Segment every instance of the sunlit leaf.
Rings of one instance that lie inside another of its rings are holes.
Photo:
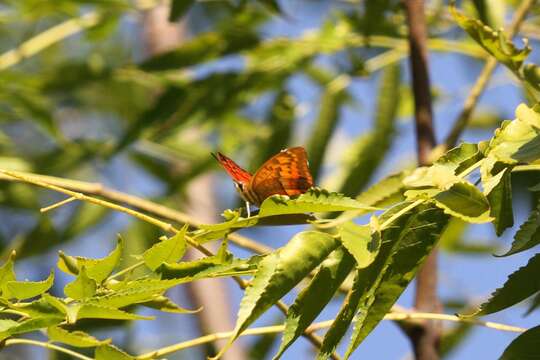
[[[29,319],[19,322],[16,325],[12,323],[3,323],[7,328],[0,332],[0,341],[14,335],[27,333],[35,331],[59,324],[64,318],[53,316],[43,316]]]
[[[341,284],[353,268],[354,261],[347,251],[340,247],[330,254],[328,258],[323,261],[317,272],[306,288],[301,291],[293,303],[289,308],[285,322],[285,329],[283,333],[283,338],[278,352],[274,358],[280,358],[283,353],[303,332],[315,319],[330,301]]]
[[[126,320],[150,320],[154,317],[143,316],[126,312],[112,307],[103,306],[92,304],[83,304],[76,307],[76,320],[93,318],[94,319]]]
[[[88,334],[84,332],[80,331],[69,331],[64,329],[57,326],[47,328],[47,334],[50,340],[55,342],[59,342],[73,346],[78,347],[93,347],[102,345],[110,343],[112,339],[99,340]]]
[[[154,244],[151,248],[145,251],[142,256],[146,265],[153,271],[163,263],[174,263],[181,259],[186,250],[186,244],[185,235],[187,230],[187,226],[184,226],[180,232],[173,236],[167,239]]]
[[[438,209],[431,206],[422,206],[398,218],[392,227],[382,232],[382,245],[377,258],[371,265],[364,269],[359,270],[361,279],[360,299],[354,322],[354,328],[351,341],[346,352],[347,359],[365,338],[383,318],[405,289],[408,284],[415,276],[418,269],[437,241],[448,220],[448,216]],[[395,209],[384,216],[388,217],[399,209]]]
[[[132,360],[136,359],[122,350],[112,345],[108,344],[109,345],[102,345],[96,348],[95,355],[94,355],[96,360]]]
[[[102,282],[110,275],[119,262],[122,254],[123,247],[121,238],[119,238],[118,243],[115,249],[105,257],[101,259],[93,259],[81,257],[74,257],[66,255],[62,252],[60,252],[57,265],[59,269],[69,274],[77,275],[81,267],[85,266],[88,277],[96,281],[98,284]]]
[[[381,235],[379,229],[375,229],[369,225],[358,225],[352,222],[347,222],[339,227],[339,232],[341,243],[354,258],[358,268],[364,268],[368,266],[373,262],[377,255],[381,244]]]
[[[87,276],[86,269],[84,265],[81,268],[77,277],[73,282],[69,283],[65,286],[64,291],[65,295],[73,299],[77,300],[81,300],[89,298],[93,296],[96,292],[96,288],[97,286],[95,281]]]
[[[18,299],[23,299],[32,298],[41,294],[48,290],[52,285],[54,281],[54,270],[51,270],[49,277],[45,280],[41,281],[10,281],[5,284],[8,290],[10,295]]]
[[[222,351],[226,350],[238,336],[242,332],[262,314],[295,286],[318,265],[338,246],[338,242],[329,234],[315,231],[305,231],[297,234],[282,248],[265,256],[259,264],[258,270],[246,291],[241,302],[234,333],[226,347]]]

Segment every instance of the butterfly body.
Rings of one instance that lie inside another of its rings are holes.
[[[313,180],[309,170],[306,152],[303,147],[294,147],[283,150],[265,162],[253,175],[243,169],[232,160],[219,152],[214,156],[231,177],[237,189],[241,196],[246,202],[259,206],[267,197],[278,194],[292,196],[304,193],[313,186]]]

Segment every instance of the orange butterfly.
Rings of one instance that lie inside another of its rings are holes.
[[[221,153],[212,154],[231,177],[237,190],[246,202],[248,213],[248,217],[250,216],[249,203],[259,206],[267,198],[276,194],[292,196],[302,194],[313,186],[313,179],[309,170],[306,152],[303,147],[294,147],[283,150],[265,162],[253,175],[243,169],[232,160]]]

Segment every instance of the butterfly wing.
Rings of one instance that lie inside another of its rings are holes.
[[[240,183],[247,185],[250,181],[252,177],[250,173],[243,169],[231,159],[222,154],[223,153],[218,152],[217,154],[212,154],[220,164],[226,171],[235,182]]]
[[[255,193],[260,202],[272,195],[278,194],[291,196],[305,193],[309,188],[313,186],[313,179],[309,170],[306,152],[303,147],[294,147],[282,151],[266,161],[256,173],[252,177],[249,188],[251,192]]]

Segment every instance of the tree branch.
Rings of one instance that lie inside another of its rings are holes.
[[[436,143],[433,126],[429,74],[428,69],[427,32],[424,14],[424,5],[422,0],[404,0],[405,9],[409,31],[410,64],[412,75],[412,83],[415,107],[415,121],[418,163],[422,167],[430,163],[430,155]],[[437,253],[435,248],[428,256],[425,262],[418,272],[416,279],[415,308],[422,311],[439,312],[441,307],[437,295]],[[441,330],[433,321],[427,321],[412,327],[408,334],[413,346],[416,359],[421,360],[433,360],[439,358],[438,352]]]

